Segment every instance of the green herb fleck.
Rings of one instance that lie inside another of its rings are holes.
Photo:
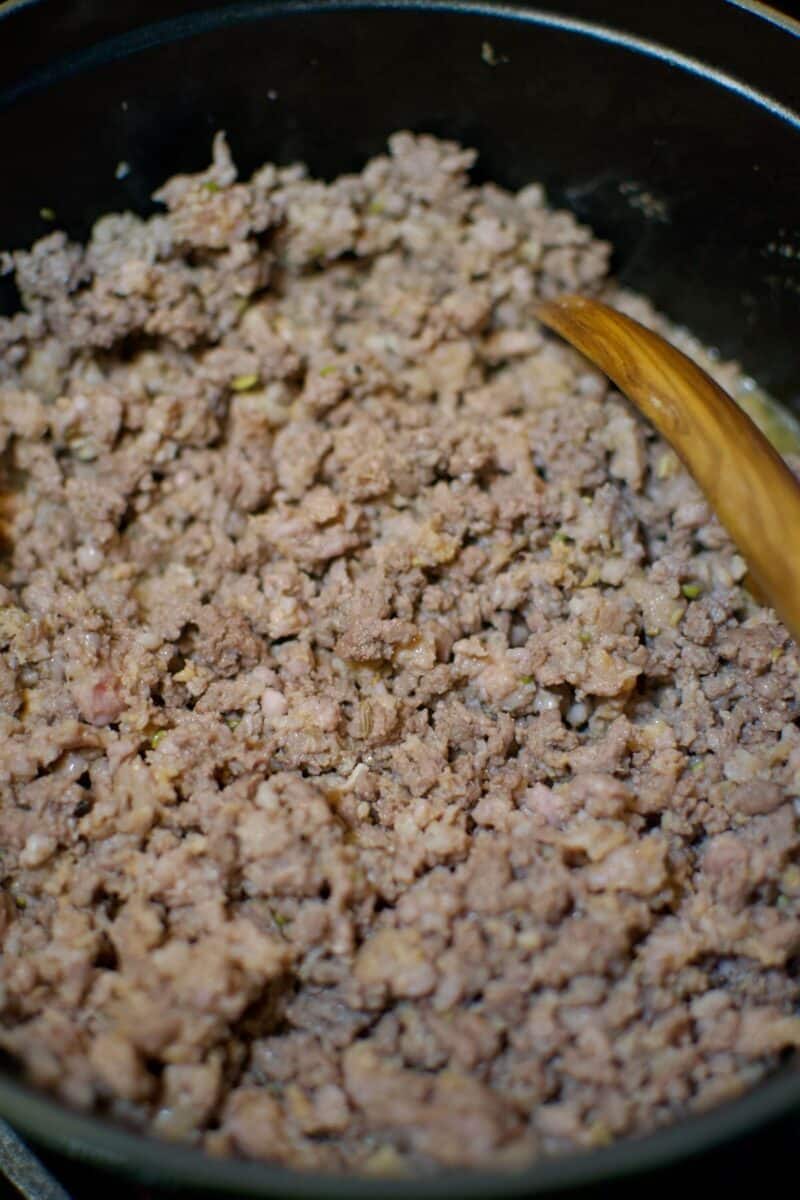
[[[684,597],[691,600],[697,599],[702,594],[702,586],[697,583],[687,583],[682,585],[681,590]]]
[[[90,462],[95,460],[98,456],[97,448],[90,439],[84,438],[78,438],[73,441],[70,446],[72,454],[75,458],[82,462]]]
[[[232,389],[237,392],[244,392],[252,389],[258,384],[259,378],[257,374],[253,373],[238,375],[232,380],[231,385]]]
[[[536,680],[534,676],[529,675],[521,676],[520,682],[527,686],[532,686],[536,684]]]
[[[39,209],[39,214],[41,219],[50,222],[54,221],[56,217],[55,211],[51,208],[46,206]]]
[[[584,645],[589,645],[592,641],[592,634],[587,630],[581,630],[578,635],[578,640]]]
[[[795,896],[800,895],[800,866],[792,863],[783,873],[781,880],[781,885],[783,892]]]
[[[382,201],[375,199],[368,205],[368,213],[372,215],[379,215],[384,212],[385,206]]]
[[[321,377],[327,377],[334,373],[336,369],[335,364],[329,364],[321,369],[319,373]]]
[[[15,904],[18,909],[23,911],[27,908],[28,904],[27,899],[23,896],[18,894],[14,894],[13,899]]]
[[[656,466],[656,475],[659,480],[667,479],[673,476],[677,471],[679,467],[679,463],[674,454],[669,451],[661,455]]]
[[[588,1129],[588,1136],[589,1144],[594,1148],[600,1148],[610,1145],[613,1141],[613,1134],[603,1121],[598,1120]]]
[[[233,715],[228,715],[224,717],[225,723],[232,732],[239,726],[241,718]]]
[[[154,733],[150,738],[150,745],[152,749],[156,749],[166,736],[167,732],[164,728]]]
[[[273,911],[272,915],[275,922],[279,929],[283,929],[290,924],[292,919],[280,913]]]
[[[219,184],[214,180],[207,180],[202,183],[203,189],[212,194],[218,193],[220,190]]]

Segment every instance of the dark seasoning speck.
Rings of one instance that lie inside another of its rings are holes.
[[[0,322],[0,409],[6,554],[0,579],[0,869],[8,902],[0,906],[0,1043],[35,1084],[67,1102],[172,1140],[303,1168],[391,1175],[455,1165],[513,1167],[536,1157],[598,1147],[718,1104],[751,1086],[800,1043],[797,966],[800,937],[798,654],[782,625],[743,588],[744,566],[676,458],[601,377],[534,322],[536,299],[576,288],[603,296],[684,343],[642,299],[621,293],[607,276],[608,248],[531,186],[516,195],[466,179],[473,153],[449,143],[398,133],[387,155],[329,185],[269,164],[242,184],[220,136],[208,171],[171,180],[158,193],[167,211],[145,222],[127,213],[101,219],[85,248],[54,232],[12,262],[27,311]],[[738,370],[695,349],[705,368],[735,391]]]

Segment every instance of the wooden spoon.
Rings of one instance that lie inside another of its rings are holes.
[[[656,426],[688,468],[747,562],[757,597],[772,605],[796,640],[800,643],[800,484],[775,450],[746,413],[697,365],[657,334],[605,304],[574,294],[538,304],[537,317],[594,362]]]

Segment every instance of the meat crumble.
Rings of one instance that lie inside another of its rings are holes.
[[[470,150],[402,132],[360,173],[321,183],[300,167],[266,166],[241,183],[221,135],[205,173],[172,178],[156,195],[166,210],[146,220],[127,214],[101,218],[84,247],[55,231],[29,251],[6,255],[25,307],[0,323],[3,556],[0,593],[0,932],[0,1046],[31,1082],[71,1105],[202,1149],[327,1171],[391,1174],[460,1166],[511,1167],[649,1131],[739,1095],[800,1044],[800,890],[798,652],[782,624],[745,589],[746,566],[670,449],[594,368],[536,324],[534,303],[570,289],[600,295],[679,341],[685,337],[609,277],[609,248],[531,185],[517,193],[469,183]],[[739,368],[700,356],[719,380],[735,388]]]

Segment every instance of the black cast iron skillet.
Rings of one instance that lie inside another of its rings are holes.
[[[734,356],[774,394],[800,413],[800,27],[760,4],[719,0],[540,0],[536,8],[468,3],[272,3],[267,0],[13,0],[0,6],[0,244],[26,245],[49,229],[48,208],[73,236],[84,237],[96,216],[119,207],[150,211],[150,193],[168,174],[206,166],[212,133],[224,127],[243,172],[268,159],[304,161],[327,177],[355,168],[383,147],[388,132],[403,127],[455,137],[480,149],[479,175],[514,187],[536,178],[545,181],[553,201],[568,206],[617,246],[617,274],[726,355]],[[800,1069],[789,1063],[756,1090],[737,1102],[649,1137],[584,1155],[546,1162],[516,1176],[456,1173],[413,1183],[324,1178],[251,1163],[211,1160],[70,1111],[23,1087],[9,1070],[0,1075],[0,1113],[37,1143],[159,1185],[248,1196],[318,1197],[531,1196],[620,1178],[699,1153],[800,1109]],[[0,292],[0,305],[12,312],[18,298],[6,280]],[[116,178],[120,161],[131,165],[125,179]]]

